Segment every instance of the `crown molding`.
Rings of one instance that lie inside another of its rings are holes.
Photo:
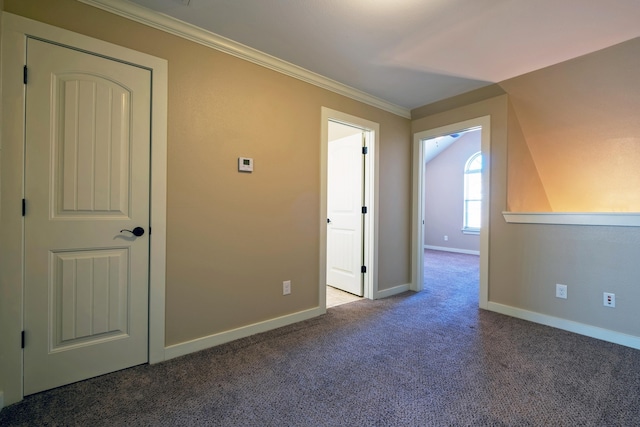
[[[156,12],[125,0],[78,0],[78,1],[157,29],[228,54],[322,88],[392,113],[405,118],[411,118],[410,110],[346,85],[265,53],[185,22],[161,13]]]

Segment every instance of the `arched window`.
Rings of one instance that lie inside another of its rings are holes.
[[[479,233],[481,222],[482,185],[482,152],[477,152],[470,157],[465,164],[464,173],[464,209],[463,232],[475,233]]]

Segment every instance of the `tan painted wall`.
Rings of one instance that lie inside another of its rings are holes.
[[[167,59],[169,65],[166,344],[172,345],[318,306],[319,268],[320,110],[323,106],[380,123],[379,290],[410,283],[410,124],[408,120],[242,60],[71,0],[5,0],[6,11]],[[238,156],[254,157],[256,171],[252,174],[237,173]],[[282,295],[282,280],[292,280],[292,294],[286,297]]]
[[[510,142],[510,148],[518,149],[520,153],[512,158],[509,167],[509,209],[515,211],[590,212],[640,212],[640,121],[637,113],[640,109],[640,86],[637,81],[640,67],[640,37],[612,47],[505,81],[499,84],[509,95],[526,147]],[[523,155],[528,149],[549,204],[548,208],[533,175],[531,161]],[[516,122],[510,122],[510,132],[515,129]]]

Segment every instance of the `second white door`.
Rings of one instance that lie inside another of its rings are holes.
[[[327,183],[327,285],[334,287],[359,296],[363,296],[363,278],[361,269],[363,265],[363,238],[364,162],[363,154],[364,134],[361,129],[330,121],[329,127]]]

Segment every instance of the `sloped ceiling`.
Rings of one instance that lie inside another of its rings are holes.
[[[534,0],[314,0],[296,1],[274,0],[132,0],[137,4],[223,36],[397,105],[409,109],[428,104],[558,63],[640,36],[640,0]]]

